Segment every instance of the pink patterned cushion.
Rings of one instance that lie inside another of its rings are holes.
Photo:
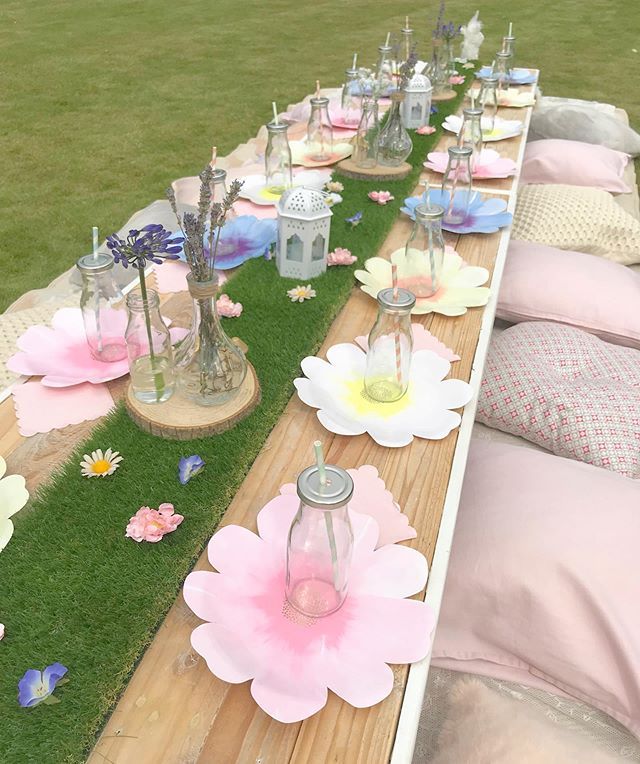
[[[603,467],[633,478],[640,478],[640,351],[612,345],[577,329],[548,322],[520,323],[506,330],[492,341],[479,398],[477,419],[488,426],[520,436],[556,454]]]

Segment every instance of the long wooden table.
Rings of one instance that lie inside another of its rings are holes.
[[[265,764],[327,762],[410,762],[427,678],[429,658],[411,667],[396,665],[394,690],[385,701],[369,709],[356,709],[331,693],[325,709],[304,722],[286,725],[275,721],[262,712],[250,696],[248,683],[232,686],[215,678],[189,644],[190,633],[199,622],[179,596],[142,660],[89,758],[90,763],[126,764],[259,762]],[[309,461],[315,439],[323,440],[327,460],[347,468],[374,464],[418,533],[410,544],[426,555],[431,567],[425,599],[439,612],[477,399],[465,407],[461,427],[439,442],[417,439],[403,449],[382,448],[365,435],[350,438],[329,433],[320,426],[315,413],[293,396],[223,518],[222,525],[236,523],[255,530],[257,513],[285,482],[292,482]],[[509,235],[507,230],[491,235],[446,236],[467,263],[487,267],[492,274],[490,303],[483,309],[470,309],[464,316],[453,318],[435,315],[415,318],[462,357],[452,368],[451,376],[469,381],[477,392],[487,352]],[[0,453],[6,457],[10,469],[24,473],[31,491],[45,479],[54,461],[58,463],[88,434],[95,422],[25,439],[19,435],[10,399],[0,403]],[[336,342],[347,342],[368,331],[376,315],[375,302],[356,288],[331,328],[320,354]],[[525,121],[523,135],[495,144],[500,153],[515,160],[520,168],[531,109],[500,109],[500,116]],[[385,257],[405,243],[412,223],[401,215],[378,254]],[[508,199],[510,212],[515,208],[516,179],[482,182],[481,188]],[[110,384],[114,396],[122,395],[122,381]],[[437,150],[444,150],[453,140],[443,135]],[[195,569],[210,569],[204,554]],[[440,177],[427,172],[422,175],[436,184]]]

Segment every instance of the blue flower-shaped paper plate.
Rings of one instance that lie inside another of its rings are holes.
[[[513,68],[510,73],[509,84],[514,85],[532,84],[536,82],[537,78],[535,74],[531,73],[529,69],[519,68]],[[476,72],[476,77],[482,78],[488,76],[492,71],[491,66],[483,66],[480,70]]]
[[[277,236],[277,221],[273,219],[259,219],[252,215],[242,215],[227,221],[222,230],[221,236],[216,255],[215,269],[220,270],[226,270],[237,266],[250,259],[265,256],[269,251],[271,245],[275,243]],[[205,254],[208,254],[208,232],[205,236]],[[181,260],[186,261],[184,250],[179,255]]]
[[[473,233],[493,233],[504,227],[509,226],[512,221],[512,214],[506,211],[507,203],[504,199],[492,198],[484,198],[477,192],[472,191],[469,203],[468,212],[464,221],[458,224],[450,224],[443,221],[442,226],[447,231],[458,234]],[[406,198],[401,211],[406,214],[415,221],[415,206],[425,203],[425,193],[420,196]],[[449,204],[449,192],[438,189],[431,189],[429,193],[430,203],[440,205],[446,210]],[[458,191],[454,197],[454,209],[459,206],[464,206],[468,193],[467,191]]]

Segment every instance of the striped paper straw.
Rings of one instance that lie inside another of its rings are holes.
[[[400,387],[402,387],[401,358],[400,333],[399,330],[399,317],[395,317],[395,324],[394,338],[395,348],[396,370],[397,381]],[[392,263],[392,276],[393,296],[395,302],[398,298],[398,266]]]

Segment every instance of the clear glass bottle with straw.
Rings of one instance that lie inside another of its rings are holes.
[[[415,303],[415,296],[407,290],[396,287],[381,290],[377,295],[378,307],[378,316],[369,334],[364,384],[365,392],[372,400],[382,403],[389,403],[399,400],[408,390],[413,340],[410,315]]]
[[[372,168],[376,166],[378,162],[378,142],[379,132],[378,105],[376,99],[364,99],[362,103],[362,115],[358,126],[358,130],[354,140],[354,147],[352,157],[353,164],[360,168]]]
[[[445,59],[445,53],[443,47],[443,39],[437,38],[432,41],[433,50],[429,73],[429,78],[433,87],[433,97],[440,96],[449,89],[448,78],[448,63]]]
[[[515,53],[515,45],[516,39],[513,33],[513,25],[510,21],[507,35],[503,38],[503,42],[502,49],[505,53],[509,53],[511,56],[511,64],[512,71],[514,67]]]
[[[79,258],[76,264],[82,278],[82,288],[80,304],[87,343],[92,356],[97,360],[108,363],[119,361],[127,357],[127,350],[124,335],[127,319],[124,297],[113,276],[114,258],[109,254],[98,252],[98,229],[93,227],[93,253]]]
[[[307,137],[306,142],[307,154],[310,159],[317,162],[323,162],[329,160],[333,152],[333,131],[328,109],[329,99],[319,95],[319,85],[315,96],[310,99],[311,112],[307,127]]]
[[[400,62],[406,62],[409,58],[414,46],[413,36],[415,31],[409,26],[409,17],[405,16],[405,26],[401,30],[400,53]]]
[[[383,95],[392,83],[392,54],[393,48],[389,43],[390,39],[390,35],[388,32],[385,43],[378,48],[379,54],[377,72],[376,77],[379,90]]]
[[[342,88],[341,105],[344,122],[355,125],[359,123],[363,96],[361,84],[357,67],[357,54],[354,55],[352,68],[345,70],[345,83]]]
[[[443,196],[448,195],[448,199],[443,219],[445,223],[456,225],[463,223],[467,216],[472,192],[472,175],[470,162],[472,150],[466,146],[453,146],[448,148],[448,163],[443,177],[442,186]]]
[[[266,191],[270,194],[280,196],[288,189],[292,187],[292,157],[287,132],[288,126],[277,119],[277,111],[274,120],[266,125],[268,136],[268,140],[265,155],[265,180]]]
[[[300,504],[289,531],[287,543],[285,593],[288,604],[296,611],[307,617],[316,618],[327,616],[336,611],[342,606],[347,596],[350,566],[353,550],[353,532],[349,516],[348,504],[353,494],[353,480],[346,471],[334,465],[325,465],[320,442],[313,444],[316,452],[316,464],[304,470],[298,477],[297,490]]]
[[[498,107],[498,92],[499,79],[498,75],[492,73],[482,78],[482,82],[478,99],[479,105],[483,107],[483,133],[492,133],[495,129],[495,123]],[[484,126],[485,121],[487,126]]]
[[[472,102],[472,107],[463,109],[463,122],[458,137],[458,145],[470,147],[472,150],[471,160],[470,161],[472,172],[474,171],[481,155],[483,144],[483,140],[481,120],[484,112],[483,107],[476,107]]]
[[[496,63],[494,72],[498,77],[499,89],[506,89],[509,87],[511,75],[511,54],[508,52],[500,51],[496,53]]]
[[[427,189],[426,197],[427,201],[415,208],[415,222],[405,248],[405,257],[410,268],[420,275],[413,279],[411,285],[414,296],[422,298],[428,298],[434,295],[441,286],[441,282],[445,245],[442,230],[442,221],[444,214],[444,210],[442,206],[430,203]]]

